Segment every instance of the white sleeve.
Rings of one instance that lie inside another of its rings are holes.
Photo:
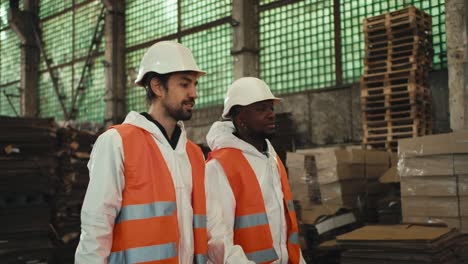
[[[229,264],[255,264],[255,262],[248,260],[242,248],[238,245],[233,245],[234,222],[235,216],[235,210],[236,202],[233,193],[223,169],[216,160],[210,160],[206,165],[205,185],[207,201],[208,252],[208,263],[213,263],[218,264],[222,263]]]
[[[88,166],[90,174],[90,180],[85,197],[81,212],[81,232],[80,241],[75,254],[75,264],[104,264],[108,263],[108,259],[112,245],[112,235],[115,219],[121,209],[122,195],[122,191],[124,187],[124,178],[123,149],[122,140],[119,134],[114,128],[107,131],[98,138],[93,148]]]

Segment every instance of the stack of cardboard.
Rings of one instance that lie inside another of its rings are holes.
[[[408,264],[429,263],[439,264],[462,263],[456,253],[456,249],[462,245],[459,243],[460,233],[452,228],[411,225],[394,225],[392,226],[367,226],[337,237],[338,245],[345,250],[342,254],[341,263],[345,264],[388,263]]]
[[[402,199],[403,221],[409,223],[444,223],[451,227],[459,228],[464,233],[468,233],[468,131],[435,135],[411,139],[407,139],[399,141],[399,157],[398,172],[401,178],[401,191]]]
[[[310,253],[312,262],[319,262],[333,254],[327,249],[324,253],[319,245],[326,241],[332,240],[338,235],[343,234],[357,228],[360,224],[356,216],[356,212],[361,216],[361,220],[375,222],[377,215],[376,205],[377,197],[386,190],[385,185],[380,183],[377,179],[390,168],[390,153],[383,151],[371,151],[359,149],[355,147],[331,147],[302,150],[287,154],[287,164],[290,184],[293,195],[299,205],[298,215],[301,223],[301,233],[305,239],[305,246]],[[337,249],[329,249],[336,253]]]
[[[52,244],[48,237],[50,215],[50,199],[54,191],[54,184],[57,180],[56,175],[57,162],[55,157],[56,153],[56,140],[55,125],[53,119],[0,117],[0,166],[0,227],[0,255],[1,263],[18,263],[19,258],[25,262],[36,263],[49,260],[52,249]]]
[[[374,198],[385,190],[385,185],[379,182],[378,178],[387,171],[390,166],[390,157],[389,153],[384,151],[364,150],[351,147],[346,148],[335,147],[325,148],[299,150],[295,153],[288,153],[287,164],[289,172],[290,182],[294,197],[300,201],[302,210],[302,217],[307,219],[306,214],[311,210],[318,210],[316,205],[320,204],[331,212],[343,207],[348,208],[365,208],[369,211],[375,211],[376,204],[369,203],[376,200]],[[375,220],[375,213],[371,218]]]

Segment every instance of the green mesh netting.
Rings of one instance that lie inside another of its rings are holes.
[[[264,11],[260,15],[260,61],[261,77],[269,84],[273,91],[279,93],[292,92],[335,85],[335,79],[333,5],[333,0],[321,1],[314,1],[308,0]]]

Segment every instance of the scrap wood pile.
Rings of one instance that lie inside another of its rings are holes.
[[[58,163],[55,155],[57,148],[56,128],[53,119],[0,117],[0,170],[0,226],[5,227],[0,229],[0,236],[3,243],[0,243],[0,258],[3,263],[20,263],[19,259],[25,262],[37,263],[46,262],[50,259],[53,246],[52,242],[49,238],[49,225],[51,217],[51,199],[55,193],[58,177],[56,171]]]

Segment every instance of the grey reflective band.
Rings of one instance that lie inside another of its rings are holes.
[[[234,229],[237,229],[250,227],[268,224],[267,214],[263,213],[258,213],[260,214],[254,214],[236,217]]]
[[[299,240],[298,233],[296,232],[294,232],[290,234],[288,242],[289,241],[291,243],[295,244],[299,244]]]
[[[260,263],[277,260],[279,258],[278,257],[274,249],[269,249],[265,250],[257,251],[250,253],[249,253],[245,255],[249,258],[248,259],[253,261],[256,263]]]
[[[117,252],[112,252],[109,258],[109,264],[136,263],[161,260],[172,258],[177,256],[176,243],[169,243],[160,245],[143,247],[129,249]]]
[[[293,200],[288,200],[287,202],[288,210],[291,211],[295,211],[295,209],[294,205]]]
[[[206,215],[193,215],[193,227],[196,228],[206,228],[207,224],[207,220]]]
[[[119,223],[123,221],[143,219],[162,216],[169,216],[173,214],[176,209],[176,202],[154,202],[154,203],[134,205],[123,206],[116,220],[116,223]]]
[[[207,259],[206,255],[200,254],[196,254],[194,258],[195,258],[195,259],[194,263],[199,264],[205,264],[207,263]]]

